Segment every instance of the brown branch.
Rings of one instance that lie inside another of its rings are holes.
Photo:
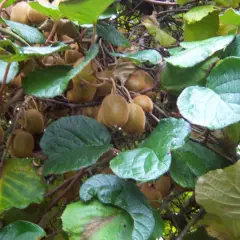
[[[170,6],[174,6],[179,5],[177,3],[173,2],[166,1],[166,2],[154,0],[143,0],[146,2],[151,3],[157,5],[163,5]]]
[[[57,30],[58,26],[60,22],[59,21],[55,21],[50,33],[46,40],[45,44],[47,44],[51,41]]]
[[[0,90],[0,98],[3,94],[3,93],[6,83],[8,74],[10,69],[11,63],[10,61],[7,65],[3,78],[3,79]]]

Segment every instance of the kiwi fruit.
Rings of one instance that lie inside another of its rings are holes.
[[[101,106],[104,122],[108,127],[122,127],[127,123],[129,115],[129,111],[128,104],[124,97],[121,96],[116,94],[110,94],[104,98]]]
[[[94,73],[96,70],[94,65],[93,62],[90,62],[90,63],[86,65],[78,75],[79,76],[88,76],[94,74]],[[79,58],[74,64],[74,67],[76,67],[83,62],[85,58],[83,57]]]
[[[26,2],[19,2],[14,5],[16,6],[13,6],[10,17],[10,20],[13,21],[18,22],[24,24],[29,24],[29,20],[27,14],[29,6],[30,7],[28,3]]]
[[[98,114],[96,120],[100,123],[106,125],[104,120],[103,109],[101,106],[98,112]]]
[[[107,81],[106,80],[105,84],[97,88],[97,91],[96,95],[100,97],[103,97],[109,94],[110,94],[110,93],[112,89],[112,83]],[[97,79],[98,77],[100,81],[98,82],[102,82],[101,78],[106,78],[111,79],[109,78],[114,78],[113,73],[112,71],[106,70],[108,71],[98,72],[96,75]]]
[[[0,143],[2,143],[4,138],[4,131],[2,127],[0,125]]]
[[[47,19],[47,16],[46,16],[42,14],[36,10],[32,8],[29,6],[27,10],[27,15],[28,19],[32,22],[31,23],[35,24],[39,24],[43,22]]]
[[[152,112],[153,108],[153,103],[152,101],[148,96],[144,95],[140,95],[136,96],[133,100],[133,104],[134,103],[138,105],[142,108],[144,112]]]
[[[9,151],[12,157],[18,157],[20,158],[31,157],[34,147],[34,139],[31,133],[28,132],[21,129],[18,129],[18,131],[17,129],[12,137],[13,138],[12,140],[11,137],[8,138],[7,145],[9,148]],[[11,141],[11,145],[9,146],[10,143],[10,139]]]
[[[145,89],[152,88],[154,82],[152,77],[146,72],[142,70],[137,70],[131,74],[126,82],[125,87],[130,91],[139,92]]]
[[[154,181],[154,185],[156,189],[160,192],[163,198],[167,196],[169,194],[171,187],[171,178],[168,176],[166,176],[164,175],[160,177]]]
[[[82,115],[92,118],[97,118],[98,113],[99,109],[98,107],[85,107],[82,112]]]
[[[145,114],[141,107],[138,105],[134,103],[130,103],[129,105],[128,103],[129,113],[129,117],[127,122],[122,128],[125,133],[130,134],[139,134],[144,132],[145,128]]]
[[[34,109],[28,109],[23,115],[20,120],[21,125],[30,133],[33,134],[41,134],[44,130],[44,121],[43,116],[38,110]]]
[[[25,61],[23,67],[21,71],[21,75],[26,76],[35,69],[36,65],[35,61],[32,59],[28,59],[30,60]]]
[[[47,56],[43,57],[42,61],[44,65],[48,66],[52,66],[63,65],[65,64],[64,60],[59,56]]]
[[[79,59],[84,56],[83,55],[83,54],[79,52],[79,51],[75,49],[76,50],[66,50],[64,55],[64,59],[66,64],[73,64]]]
[[[147,183],[144,183],[140,185],[140,189],[141,191],[150,202],[152,206],[152,207],[157,208],[159,208],[160,204],[160,200],[164,199],[163,198],[160,192],[151,185]]]

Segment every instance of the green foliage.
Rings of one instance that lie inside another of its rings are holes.
[[[17,62],[13,62],[10,67],[8,75],[6,81],[7,83],[11,82],[12,79],[17,75],[19,68],[19,66]],[[7,67],[7,62],[3,61],[0,60],[0,72],[4,72]],[[3,80],[3,75],[0,79],[0,82],[4,81]]]

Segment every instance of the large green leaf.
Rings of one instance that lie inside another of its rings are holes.
[[[23,61],[32,58],[44,56],[52,54],[56,52],[63,51],[69,48],[66,44],[60,42],[52,45],[53,46],[33,47],[29,46],[23,47],[13,43],[9,40],[0,40],[0,47],[8,52],[0,54],[0,60],[1,60],[9,62],[18,61]]]
[[[197,85],[201,85],[204,86],[206,81],[206,77],[207,77],[211,69],[214,65],[219,59],[216,57],[212,57],[204,62],[196,65],[196,66],[188,68],[182,68],[174,66],[168,63],[167,62],[161,74],[161,84],[162,88],[175,94],[179,94],[183,89],[189,86]]]
[[[112,205],[117,206],[123,209],[128,212],[134,221],[134,226],[132,234],[132,240],[147,240],[151,235],[154,229],[155,221],[152,210],[145,197],[134,183],[130,182],[120,179],[116,176],[112,175],[106,175],[100,174],[94,176],[89,179],[81,186],[80,191],[80,198],[86,202],[96,197],[103,203]]]
[[[64,231],[68,232],[70,240],[75,240],[84,239],[93,240],[97,239],[99,240],[108,239],[127,240],[131,240],[131,234],[133,227],[133,221],[129,215],[125,211],[115,207],[109,205],[105,205],[98,201],[93,201],[86,203],[79,201],[68,205],[64,211],[62,216],[63,228]]]
[[[46,234],[44,230],[42,228],[35,224],[30,222],[24,221],[18,221],[13,223],[12,223],[5,227],[0,231],[0,239],[3,240],[25,240],[29,239],[34,240],[38,240],[46,236]]]
[[[234,57],[230,57],[221,61],[212,71],[208,77],[206,87],[189,87],[184,90],[178,98],[177,103],[179,110],[182,116],[194,124],[204,126],[210,129],[218,129],[223,128],[229,125],[240,121],[240,74],[239,66],[240,62],[240,58]]]
[[[176,150],[172,151],[172,162],[170,170],[171,177],[175,180],[174,181],[183,187],[190,188],[194,188],[197,179],[202,175],[206,174],[208,171],[213,170],[220,168],[226,167],[228,163],[225,159],[216,154],[200,144],[189,141],[185,145],[180,148]]]
[[[116,28],[106,23],[99,23],[101,24],[97,24],[97,34],[101,37],[108,41],[112,44],[118,46],[128,47],[132,45],[131,44],[121,33],[116,30]]]
[[[225,127],[224,131],[229,140],[230,141],[234,144],[239,144],[240,142],[240,122],[237,122],[237,123],[230,125],[226,128]]]
[[[224,14],[220,15],[220,17],[219,17],[221,22],[225,24],[236,25],[240,26],[240,12],[235,10],[231,8],[227,9],[224,13]]]
[[[5,82],[9,83],[17,74],[19,69],[18,68],[19,66],[17,62],[13,62],[10,67],[7,77],[7,81]],[[2,83],[4,74],[6,70],[7,65],[8,63],[4,61],[1,61],[0,59],[0,70],[1,74],[0,83]]]
[[[45,190],[44,186],[41,182],[40,177],[37,173],[37,171],[32,167],[31,160],[25,159],[19,159],[13,158],[15,159],[9,159],[7,160],[3,170],[3,174],[0,180],[0,213],[1,213],[13,207],[19,208],[23,208],[27,207],[31,203],[39,203],[42,201]]]
[[[163,161],[160,161],[154,152],[154,151],[148,148],[140,148],[120,153],[118,156],[111,160],[110,167],[116,175],[117,175],[121,178],[130,178],[141,182],[154,180],[168,171],[169,165]]]
[[[59,9],[62,14],[69,19],[74,21],[78,21],[79,24],[87,24],[96,23],[98,18],[114,1],[115,0],[97,0],[99,1],[91,0],[87,0],[83,1],[81,0],[68,0],[70,1],[65,1],[60,3],[59,5]]]
[[[9,0],[4,4],[4,8],[8,7],[9,6],[10,6],[16,2],[16,0]],[[3,0],[0,0],[1,3]]]
[[[149,34],[151,34],[155,39],[157,41],[163,46],[169,46],[175,43],[176,43],[176,39],[175,39],[170,35],[162,30],[151,21],[148,19],[142,22],[142,23],[146,28]]]
[[[227,57],[232,56],[240,57],[240,35],[237,35],[232,43],[227,47],[223,53],[223,57]]]
[[[186,50],[182,51],[175,55],[164,59],[166,60],[166,61],[175,66],[183,67],[192,67],[201,62],[205,60],[216,52],[225,48],[233,41],[234,37],[234,35],[227,35],[229,36],[224,36],[216,37],[205,40],[193,42],[184,42],[180,44],[183,48],[186,48]]]
[[[149,62],[155,65],[160,63],[162,61],[162,57],[158,51],[154,50],[144,50],[134,53],[111,53],[109,52],[110,55],[118,57],[127,58],[131,60],[133,60],[139,62]]]
[[[37,1],[33,2],[29,2],[30,7],[36,10],[46,16],[48,16],[54,19],[55,20],[59,20],[64,17],[62,13],[59,11],[58,7],[54,6],[53,5],[41,2],[41,4]]]
[[[83,70],[86,65],[93,59],[95,58],[99,50],[98,45],[93,45],[89,50],[85,57],[84,61],[76,67],[64,66],[57,66],[51,67],[44,69],[39,69],[27,75],[23,80],[23,87],[26,93],[30,95],[33,95],[37,97],[54,97],[63,93],[67,87],[70,80]]]
[[[47,175],[53,173],[57,174],[79,169],[83,167],[89,166],[96,162],[100,156],[111,148],[110,141],[110,135],[105,127],[99,123],[94,119],[83,116],[73,116],[69,117],[65,117],[51,124],[45,131],[40,143],[42,149],[49,159],[44,162],[44,174]]]
[[[230,7],[237,8],[239,5],[240,1],[238,0],[216,0],[216,4],[224,7]]]
[[[31,44],[41,44],[45,43],[46,40],[44,36],[38,29],[27,25],[12,21],[8,20],[3,20],[11,29],[14,32],[21,37],[26,41]]]

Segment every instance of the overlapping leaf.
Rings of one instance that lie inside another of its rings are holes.
[[[231,8],[230,8],[226,10],[220,17],[221,22],[225,24],[236,25],[240,26],[240,12],[235,10]]]
[[[8,83],[16,76],[18,72],[18,68],[19,66],[17,62],[13,62],[11,65],[7,76],[6,83]],[[4,61],[1,61],[0,59],[0,71],[2,74],[0,79],[0,83],[2,83],[4,74],[6,70],[7,66],[8,63]]]

